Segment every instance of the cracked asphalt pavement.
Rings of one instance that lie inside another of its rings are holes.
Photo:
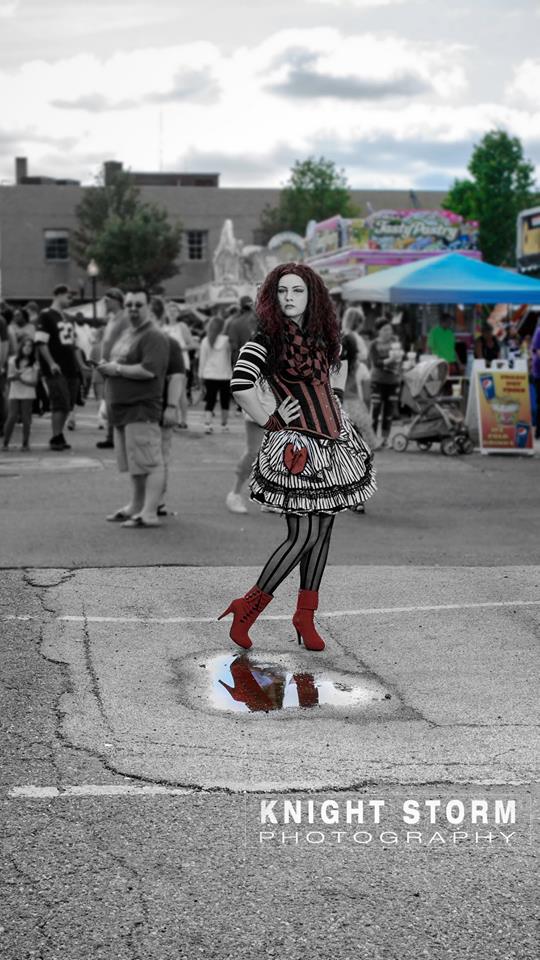
[[[371,714],[369,705],[237,713],[212,701],[210,663],[230,651],[227,622],[214,620],[231,598],[253,582],[266,552],[279,538],[279,520],[251,509],[247,519],[223,511],[224,482],[243,446],[239,422],[228,437],[203,439],[195,414],[193,437],[175,439],[177,458],[169,500],[180,516],[170,518],[160,541],[152,531],[123,532],[103,522],[104,504],[120,505],[122,485],[110,463],[95,458],[94,437],[82,418],[70,464],[51,466],[39,443],[45,424],[37,423],[35,451],[25,465],[0,463],[3,568],[0,574],[2,870],[0,876],[0,955],[7,960],[164,960],[196,957],[243,960],[261,957],[373,960],[532,960],[538,956],[537,897],[538,617],[539,583],[537,514],[538,460],[447,460],[437,455],[380,455],[380,494],[365,517],[338,518],[317,624],[329,642],[321,659],[291,644],[289,618],[297,583],[285,583],[253,631],[257,642],[247,658],[255,670],[287,668],[297,676],[330,674],[366,678],[387,692],[387,700]],[[412,799],[418,804],[418,821],[406,822],[403,803]],[[276,822],[261,822],[264,801],[275,803]],[[474,801],[487,803],[488,823],[473,815]],[[513,803],[514,819],[494,816]],[[321,816],[325,801],[340,819]],[[385,802],[377,823],[372,809],[376,801]],[[200,470],[202,454],[217,468]],[[346,823],[347,800],[357,813]]]

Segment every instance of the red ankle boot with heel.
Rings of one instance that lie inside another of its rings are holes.
[[[230,638],[241,647],[248,649],[253,645],[248,631],[260,614],[272,599],[273,595],[264,593],[256,584],[241,598],[234,599],[229,606],[217,619],[221,619],[231,613],[235,616],[230,631]]]
[[[297,633],[298,643],[300,644],[303,639],[306,649],[316,651],[322,651],[325,647],[325,643],[323,639],[316,630],[314,623],[314,612],[318,607],[318,592],[301,589],[298,594],[297,608],[293,616],[292,621]]]

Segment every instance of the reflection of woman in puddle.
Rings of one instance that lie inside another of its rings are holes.
[[[234,687],[220,679],[219,682],[236,702],[245,704],[253,712],[281,709],[283,705],[286,687],[285,676],[278,669],[274,670],[268,667],[263,669],[252,664],[241,655],[235,658],[230,667],[231,676],[234,682]],[[305,673],[295,673],[292,678],[292,683],[296,684],[298,699],[298,705],[302,707],[309,707],[316,706],[319,701],[318,692],[313,675]]]
[[[256,308],[259,324],[257,334],[242,347],[230,385],[238,404],[266,430],[250,481],[251,499],[286,517],[287,535],[267,561],[255,585],[242,597],[234,600],[219,618],[234,613],[230,636],[239,645],[247,649],[252,645],[248,630],[272,598],[275,590],[298,564],[300,568],[300,589],[293,623],[299,640],[310,650],[324,650],[324,641],[314,627],[313,616],[318,604],[318,592],[327,559],[335,513],[361,505],[375,490],[371,453],[340,404],[329,382],[330,369],[339,370],[340,330],[331,299],[320,277],[306,265],[288,263],[273,269],[260,288]],[[268,380],[279,407],[270,417],[257,399],[256,382],[261,378]]]
[[[235,701],[246,704],[251,711],[266,711],[280,709],[283,703],[285,688],[285,678],[281,672],[267,668],[263,671],[251,664],[243,656],[236,657],[229,667],[234,684],[233,688],[222,680],[218,681],[229,693]]]

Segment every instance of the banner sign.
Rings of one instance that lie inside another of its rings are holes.
[[[465,221],[461,216],[445,210],[380,210],[364,218],[348,219],[336,216],[320,223],[310,222],[306,237],[306,247],[309,258],[335,252],[342,248],[369,251],[445,252],[459,250],[478,250],[478,223],[474,221]]]
[[[464,221],[462,217],[449,211],[441,210],[432,211],[424,210],[385,210],[373,213],[363,221],[351,221],[351,241],[356,246],[365,245],[367,239],[369,249],[384,250],[412,250],[436,252],[444,250],[448,252],[458,250],[478,248],[478,223],[474,221]]]
[[[481,452],[522,453],[534,453],[534,446],[530,399],[529,380],[527,371],[494,369],[474,370],[471,386],[476,396],[480,448]]]

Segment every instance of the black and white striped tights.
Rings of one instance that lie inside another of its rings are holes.
[[[265,593],[272,594],[284,579],[289,575],[296,565],[300,564],[300,588],[312,591],[318,591],[327,560],[333,525],[335,516],[327,514],[310,514],[305,516],[297,515],[286,515],[288,536],[276,549],[267,562],[258,579],[257,586]]]

